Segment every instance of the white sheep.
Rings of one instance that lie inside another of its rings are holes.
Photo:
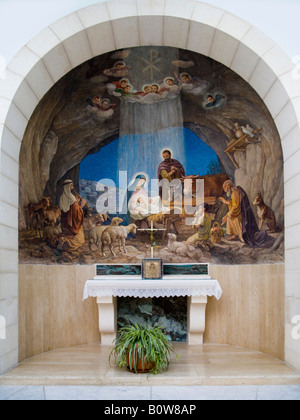
[[[95,216],[85,217],[83,223],[83,227],[84,231],[89,231],[93,228],[97,226],[99,224],[104,222],[104,219],[102,215],[100,214],[96,214]]]
[[[123,222],[123,219],[122,219],[118,217],[114,217],[111,221],[111,225],[110,226],[108,225],[96,226],[90,229],[89,234],[89,247],[91,251],[91,248],[92,244],[96,244],[99,250],[101,247],[101,239],[104,231],[110,227],[111,226],[117,226]]]
[[[137,228],[136,224],[131,224],[128,226],[112,226],[105,230],[102,235],[101,242],[102,242],[101,251],[103,256],[107,256],[104,252],[104,247],[107,246],[109,247],[113,256],[116,256],[113,246],[115,242],[119,242],[119,248],[121,252],[127,253],[125,245],[127,237],[130,233],[136,234]]]
[[[177,242],[177,238],[175,234],[169,233],[168,236],[168,247],[166,248],[165,249],[173,253],[183,257],[188,257],[192,259],[197,259],[197,260],[202,257],[202,252],[191,245],[188,244],[184,242]]]

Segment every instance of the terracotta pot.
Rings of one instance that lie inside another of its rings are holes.
[[[152,362],[148,363],[147,360],[144,360],[144,370],[143,367],[142,358],[140,358],[137,368],[137,370],[131,369],[130,365],[135,365],[133,364],[135,363],[130,363],[129,353],[128,352],[127,359],[127,368],[130,372],[137,373],[148,373],[153,369],[155,368],[155,363]],[[135,353],[133,362],[137,359],[137,350],[135,350]]]

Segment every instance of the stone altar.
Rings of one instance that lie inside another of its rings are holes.
[[[84,290],[83,300],[92,297],[97,298],[99,314],[99,327],[102,345],[111,345],[116,337],[117,329],[117,297],[157,297],[188,296],[188,344],[195,345],[203,344],[203,336],[205,329],[205,314],[208,297],[215,297],[218,301],[223,293],[218,281],[216,279],[212,279],[207,275],[183,275],[178,278],[178,276],[164,276],[164,278],[159,280],[142,280],[140,276],[111,276],[97,276],[92,280],[88,280],[85,285]]]

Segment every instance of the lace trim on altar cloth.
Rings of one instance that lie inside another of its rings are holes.
[[[203,287],[195,288],[182,288],[176,289],[172,288],[168,289],[135,289],[107,288],[94,288],[89,285],[87,289],[85,289],[83,300],[87,299],[89,297],[102,297],[111,296],[118,297],[149,298],[169,297],[192,296],[207,296],[211,297],[214,296],[218,300],[220,299],[223,293],[221,287],[216,285],[210,288]]]

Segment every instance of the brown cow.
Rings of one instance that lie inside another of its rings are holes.
[[[193,179],[191,180],[203,179],[204,181],[204,196],[207,197],[218,197],[223,195],[224,193],[223,189],[223,185],[225,181],[229,180],[229,179],[228,175],[224,174],[214,174],[216,175],[194,176],[188,176],[183,179],[182,180],[183,183],[185,179]],[[193,186],[192,193],[195,194],[196,192],[196,182],[193,182]]]

